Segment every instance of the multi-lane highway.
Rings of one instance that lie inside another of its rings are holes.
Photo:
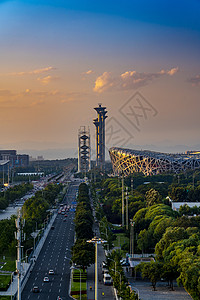
[[[64,300],[71,299],[68,294],[69,292],[70,268],[70,260],[66,259],[66,257],[70,258],[70,250],[73,244],[74,240],[74,225],[73,221],[74,217],[74,211],[67,211],[67,217],[61,214],[58,214],[53,224],[54,229],[51,229],[34,267],[29,278],[25,287],[22,294],[22,300],[30,300],[34,299],[49,300],[56,300],[60,296]],[[75,201],[76,193],[78,190],[78,184],[76,183],[70,186],[68,192],[65,197],[63,203],[70,206],[72,202]],[[38,286],[40,291],[34,294],[32,290],[34,286]],[[45,276],[49,276],[49,282],[44,282],[43,280]],[[49,275],[49,270],[52,270],[56,273],[53,275]]]

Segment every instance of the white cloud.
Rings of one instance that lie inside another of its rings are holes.
[[[113,77],[111,73],[112,72],[105,72],[97,78],[95,82],[95,87],[92,89],[96,92],[101,93],[105,91],[110,90],[115,88],[119,90],[123,90],[136,89],[143,86],[147,85],[155,79],[165,75],[173,76],[178,70],[178,68],[173,68],[169,70],[162,70],[158,72],[153,73],[149,73],[145,72],[141,73],[134,70],[132,71],[127,71],[123,73],[117,77]]]
[[[82,73],[83,75],[87,75],[94,74],[94,71],[90,69],[90,70],[87,71]]]

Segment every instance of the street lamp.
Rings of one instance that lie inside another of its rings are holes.
[[[80,273],[80,300],[81,300],[81,270],[73,266],[71,266],[70,269],[75,269],[79,271]]]
[[[139,292],[138,288],[134,287],[132,287],[133,290],[137,290],[136,291],[138,295],[138,300],[139,298]]]
[[[135,222],[131,219],[130,218],[130,223],[131,227],[130,232],[130,251],[131,257],[134,257],[134,228]]]
[[[97,249],[98,244],[101,244],[106,242],[107,241],[100,239],[102,238],[95,237],[90,240],[87,240],[88,243],[94,243],[95,245],[95,300],[98,300],[98,247]]]
[[[110,258],[107,259],[110,260],[114,262],[115,264],[115,276],[116,274],[116,261]]]
[[[28,258],[27,253],[28,251],[33,249],[33,247],[30,248],[25,251],[25,256],[26,262],[27,264],[27,256]]]
[[[120,294],[121,292],[121,273],[119,271],[115,270],[115,273],[117,272],[120,276]],[[110,270],[114,271],[113,269]],[[120,298],[121,300],[121,297]]]

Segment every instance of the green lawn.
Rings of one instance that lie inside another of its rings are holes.
[[[6,271],[11,271],[12,272],[16,270],[16,261],[14,260],[5,260],[6,263],[1,270]]]
[[[11,298],[11,296],[0,296],[0,300],[10,300]]]
[[[74,270],[73,272],[73,276],[74,274],[77,280],[78,278],[78,282],[74,282],[72,279],[71,284],[71,292],[80,292],[80,272],[78,270]],[[87,289],[87,287],[86,282],[81,282],[81,291],[86,291]],[[86,294],[82,294],[81,297],[82,300],[86,300],[87,299],[87,295]],[[76,294],[78,295],[73,295],[73,298],[78,299],[80,299],[80,294]],[[84,274],[82,270],[81,271],[82,279],[85,275],[85,272]]]
[[[8,285],[9,286],[11,279],[11,275],[0,275],[0,288],[1,292],[3,290],[7,290]]]

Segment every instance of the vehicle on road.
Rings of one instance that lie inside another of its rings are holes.
[[[49,270],[49,275],[54,275],[55,274],[54,270],[50,269],[52,270]]]
[[[44,277],[43,281],[45,282],[49,282],[49,278],[47,277],[48,276]]]
[[[39,293],[40,291],[38,286],[34,286],[32,290],[33,293]]]
[[[112,285],[112,279],[110,275],[108,274],[104,274],[103,279],[104,286],[105,285]]]

